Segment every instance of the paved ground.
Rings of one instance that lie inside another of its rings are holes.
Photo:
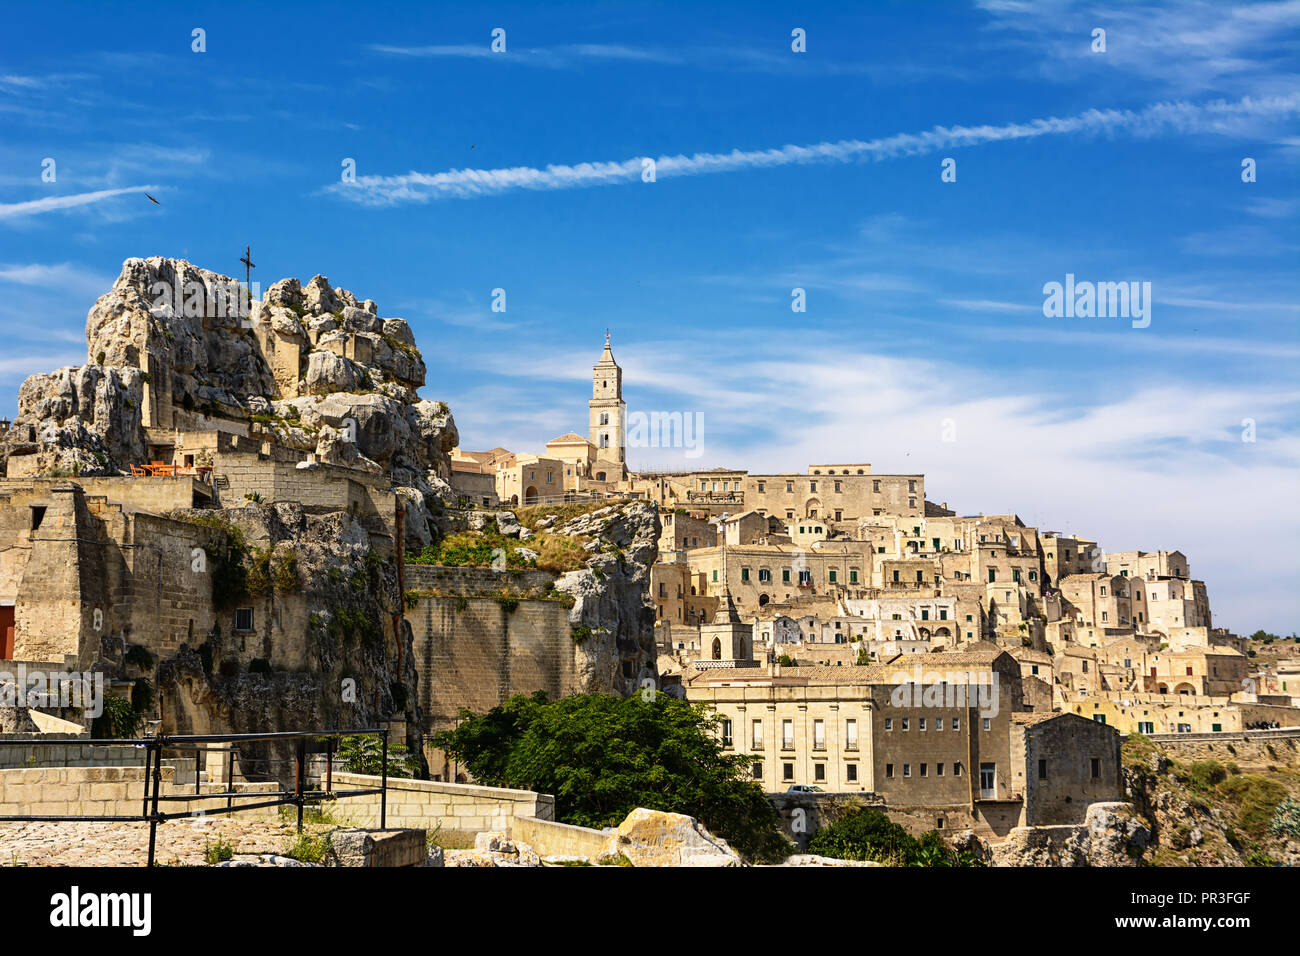
[[[149,826],[139,823],[68,822],[62,823],[0,823],[0,866],[144,866],[147,860]],[[183,820],[161,824],[158,829],[157,863],[169,865],[203,865],[205,847],[219,836],[238,853],[281,853],[296,837],[296,825],[292,823],[273,823],[236,819],[212,818],[198,826],[193,821]],[[309,824],[305,829],[324,831],[335,827]]]

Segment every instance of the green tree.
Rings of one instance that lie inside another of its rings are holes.
[[[535,790],[555,795],[557,820],[590,828],[617,825],[636,807],[690,814],[751,860],[768,861],[783,858],[791,847],[779,830],[779,817],[760,788],[746,777],[749,758],[723,753],[717,733],[717,720],[704,709],[660,693],[648,700],[640,694],[625,698],[602,694],[575,695],[551,701],[543,691],[530,696],[518,695],[481,716],[462,710],[459,727],[436,735],[433,743],[467,766],[476,780],[487,785]]]
[[[348,772],[380,776],[383,765],[383,751],[381,738],[371,735],[343,736],[340,742],[338,756]],[[414,778],[416,764],[405,745],[389,743],[388,751],[387,772],[390,777]]]
[[[981,862],[969,853],[958,853],[950,848],[937,831],[930,831],[917,838],[912,837],[903,827],[891,821],[883,812],[870,808],[853,808],[814,834],[808,845],[808,852],[838,859],[873,861],[895,865],[932,866],[981,866]]]

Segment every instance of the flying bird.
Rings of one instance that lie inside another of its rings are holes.
[[[150,195],[146,193],[146,196],[152,203],[160,205],[160,202]]]

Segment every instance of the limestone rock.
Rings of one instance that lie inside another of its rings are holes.
[[[444,867],[541,867],[541,859],[530,845],[512,840],[507,833],[499,831],[476,833],[474,850],[446,850]]]
[[[614,832],[601,853],[601,858],[625,857],[635,866],[678,866],[731,867],[744,865],[742,859],[725,841],[713,835],[692,817],[682,814],[639,808],[630,813]]]
[[[625,505],[605,507],[556,527],[552,533],[593,535],[590,559],[584,569],[565,573],[556,581],[556,589],[575,598],[569,615],[570,625],[589,627],[593,636],[574,646],[578,686],[588,692],[613,692],[628,695],[643,687],[642,681],[657,682],[653,608],[648,601],[650,567],[656,559],[660,524],[657,506],[649,502],[633,502]]]

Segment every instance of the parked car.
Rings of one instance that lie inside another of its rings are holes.
[[[812,785],[793,784],[789,787],[787,793],[806,793],[821,792],[822,788]]]

